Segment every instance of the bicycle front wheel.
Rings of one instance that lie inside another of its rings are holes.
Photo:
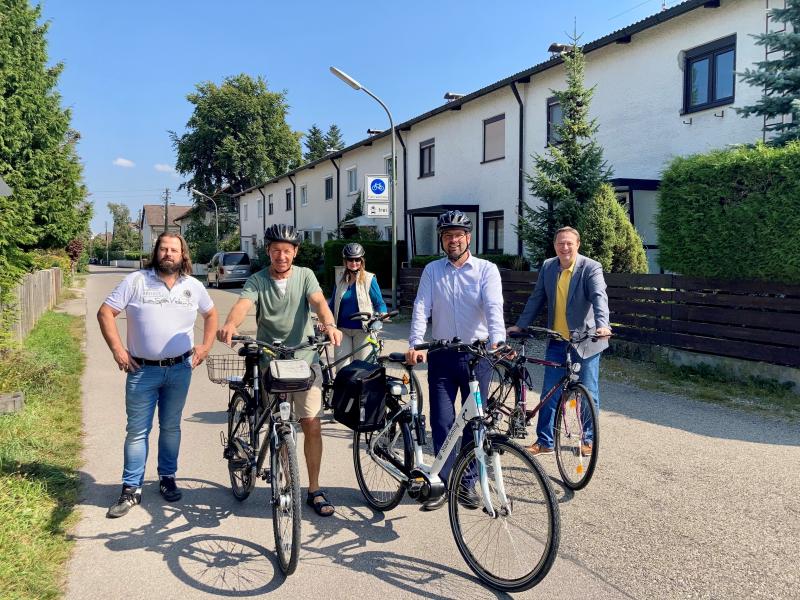
[[[582,384],[578,384],[563,393],[556,412],[554,433],[556,461],[564,484],[572,490],[582,489],[588,484],[594,472],[598,458],[599,442],[598,418],[595,405],[590,393]]]
[[[252,446],[254,440],[252,435],[253,423],[253,417],[247,412],[248,399],[244,392],[238,390],[234,394],[230,402],[228,410],[228,446],[226,450],[231,487],[234,497],[240,501],[245,500],[250,494],[255,484],[255,467],[252,462],[252,454],[255,450]]]
[[[413,466],[413,454],[410,428],[407,423],[400,423],[393,421],[388,427],[374,432],[354,432],[353,447],[353,459],[358,484],[369,506],[378,511],[386,511],[395,508],[402,499],[406,488],[405,484],[394,477],[379,463],[377,459],[387,462],[407,474]]]
[[[556,557],[560,534],[560,519],[557,501],[547,478],[540,465],[519,446],[503,436],[490,434],[486,444],[485,466],[481,466],[476,458],[474,444],[468,445],[460,452],[450,478],[449,501],[449,512],[452,531],[459,550],[472,571],[482,580],[493,588],[507,592],[524,591],[536,585],[547,575]],[[479,478],[484,468],[488,483],[488,499]],[[496,513],[492,516],[486,507],[486,500]]]
[[[295,572],[299,558],[301,515],[299,470],[295,443],[291,431],[280,432],[278,443],[271,451],[271,477],[273,526],[276,550],[280,567],[285,576]]]

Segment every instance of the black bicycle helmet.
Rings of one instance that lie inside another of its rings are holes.
[[[352,242],[344,246],[342,253],[343,258],[347,259],[360,258],[364,257],[365,253],[364,249],[362,245],[356,242]]]
[[[437,222],[437,231],[441,234],[444,230],[456,228],[463,229],[467,232],[472,232],[472,220],[459,210],[451,210],[439,215]]]
[[[301,241],[301,235],[293,226],[285,224],[275,224],[268,227],[264,233],[265,243],[276,242],[285,242],[290,243],[296,246],[300,245]]]

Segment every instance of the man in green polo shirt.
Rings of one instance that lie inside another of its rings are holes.
[[[314,333],[310,316],[313,309],[331,341],[338,346],[343,335],[335,326],[335,322],[315,275],[310,269],[293,265],[300,241],[300,235],[291,225],[271,225],[265,232],[265,241],[270,259],[270,266],[254,274],[246,281],[239,299],[231,310],[224,325],[217,333],[217,338],[228,345],[252,306],[256,305],[257,339],[269,342],[279,340],[289,346],[299,345]],[[319,476],[322,454],[322,442],[320,418],[322,412],[321,375],[317,362],[318,357],[313,350],[297,352],[297,357],[308,361],[316,375],[315,382],[310,391],[292,394],[294,410],[304,432],[304,451],[309,479],[307,503],[321,516],[331,516],[335,509],[319,485]]]

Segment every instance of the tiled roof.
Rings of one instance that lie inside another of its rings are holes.
[[[144,217],[145,225],[154,226],[163,226],[164,222],[164,204],[152,204],[150,205],[144,205]],[[192,209],[192,205],[170,205],[168,217],[169,224],[174,225],[174,221],[179,218]]]

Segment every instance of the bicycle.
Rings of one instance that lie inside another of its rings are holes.
[[[448,494],[451,529],[460,553],[472,571],[482,580],[494,588],[508,592],[523,591],[539,583],[549,571],[557,554],[560,534],[560,516],[555,496],[545,473],[533,457],[505,436],[487,430],[475,368],[481,358],[491,358],[495,351],[488,349],[485,343],[465,344],[456,338],[451,341],[439,341],[417,345],[415,349],[433,352],[448,349],[469,353],[470,392],[433,463],[429,466],[423,462],[424,421],[418,411],[415,392],[410,393],[410,402],[402,402],[402,387],[395,381],[387,381],[386,407],[382,426],[374,432],[354,432],[354,464],[359,486],[368,504],[376,510],[385,511],[396,507],[406,491],[411,498],[421,503]],[[450,475],[448,490],[439,473],[467,427],[472,427],[473,440],[460,449]],[[393,353],[386,357],[391,362],[405,364],[405,354]],[[410,372],[414,366],[405,365]]]
[[[577,351],[578,345],[592,337],[589,333],[568,341],[555,330],[538,327],[528,327],[525,332],[509,334],[510,339],[523,340],[520,351],[512,358],[501,357],[495,362],[487,407],[494,429],[501,430],[505,422],[505,433],[512,438],[527,438],[527,425],[549,399],[560,390],[561,396],[555,413],[554,428],[555,456],[559,472],[565,485],[571,490],[579,490],[587,486],[594,473],[599,453],[599,422],[594,400],[584,385],[578,382],[581,363],[573,362],[572,351]],[[543,395],[535,407],[529,410],[527,403],[527,393],[533,386],[527,364],[564,369],[564,376]],[[568,346],[564,362],[555,362],[526,355],[524,340],[534,338],[537,334],[543,334],[554,340],[567,342]]]
[[[406,372],[398,374],[391,373],[393,363],[386,356],[382,356],[384,342],[380,335],[384,323],[400,313],[397,309],[386,313],[357,312],[349,316],[348,320],[364,322],[366,328],[369,333],[364,344],[355,349],[350,353],[335,360],[330,359],[328,346],[324,346],[321,355],[320,365],[322,372],[322,389],[323,405],[326,410],[332,409],[331,401],[333,394],[336,367],[342,363],[351,359],[359,352],[366,348],[370,347],[370,351],[364,361],[379,364],[387,370],[387,377],[393,377],[399,380],[411,390],[415,391],[417,395],[418,411],[422,413],[424,405],[424,395],[417,376],[412,372]]]
[[[236,500],[243,501],[252,493],[257,477],[270,481],[274,537],[280,568],[286,576],[292,574],[297,566],[299,555],[301,515],[300,481],[296,445],[296,422],[292,418],[288,394],[304,386],[296,383],[285,387],[298,387],[289,391],[261,388],[268,384],[260,374],[259,361],[263,353],[278,359],[292,358],[297,350],[319,346],[322,342],[313,338],[307,343],[292,347],[277,342],[270,344],[245,336],[233,336],[232,341],[244,344],[235,355],[208,356],[206,360],[209,378],[212,382],[227,385],[232,393],[228,402],[227,437],[222,431],[223,458],[227,460],[232,492]],[[264,468],[268,451],[270,457],[269,468]],[[307,389],[313,379],[309,369]],[[280,384],[272,383],[274,389]]]

